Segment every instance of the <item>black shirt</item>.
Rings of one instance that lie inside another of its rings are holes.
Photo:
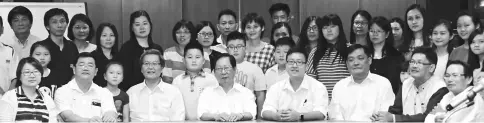
[[[370,71],[373,73],[377,74],[386,78],[391,82],[392,87],[394,94],[397,94],[400,87],[401,87],[401,83],[402,83],[400,79],[401,65],[404,61],[405,60],[403,56],[404,55],[398,54],[400,55],[392,55],[386,56],[381,59],[372,59],[372,63],[370,66]]]
[[[76,46],[72,41],[68,40],[65,38],[63,38],[64,47],[63,47],[62,51],[61,51],[59,46],[52,41],[52,40],[49,35],[49,37],[41,42],[45,43],[47,45],[51,48],[51,61],[48,66],[48,68],[52,71],[50,75],[48,76],[51,76],[57,80],[55,81],[51,81],[56,85],[63,85],[68,83],[72,78],[74,74],[73,75],[73,70],[70,66],[71,64],[74,65],[79,54]]]
[[[94,58],[96,63],[96,67],[98,68],[98,71],[96,75],[93,80],[95,84],[99,85],[101,87],[105,87],[107,86],[107,82],[104,77],[104,75],[106,71],[106,66],[111,60],[115,60],[114,56],[116,55],[112,54],[113,56],[113,58],[112,59],[108,59],[103,53],[102,49],[100,48],[99,48],[95,50],[90,54],[92,54]],[[126,72],[125,70],[124,72]],[[124,75],[126,75],[125,73]]]
[[[142,82],[144,80],[144,76],[141,72],[141,66],[139,62],[140,58],[143,52],[149,49],[155,49],[159,50],[161,54],[163,54],[163,50],[161,46],[150,41],[148,42],[149,46],[148,48],[141,47],[136,40],[130,40],[123,44],[121,49],[118,54],[117,52],[116,60],[118,60],[123,64],[124,70],[124,79],[122,83],[120,83],[119,88],[124,91],[126,91],[131,87],[137,84]]]

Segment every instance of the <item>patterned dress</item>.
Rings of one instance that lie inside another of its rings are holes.
[[[262,69],[264,73],[271,67],[276,64],[275,61],[274,55],[275,49],[275,47],[267,43],[263,42],[260,42],[264,45],[262,49],[258,52],[246,52],[245,58],[245,62],[246,61],[253,63],[257,65]]]

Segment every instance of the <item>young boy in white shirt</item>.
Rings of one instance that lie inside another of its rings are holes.
[[[295,44],[292,38],[287,37],[283,37],[285,38],[278,39],[275,44],[275,60],[277,64],[270,68],[266,71],[265,75],[267,86],[267,88],[269,88],[274,84],[285,79],[289,78],[289,76],[286,70],[286,55],[290,48],[295,46]]]

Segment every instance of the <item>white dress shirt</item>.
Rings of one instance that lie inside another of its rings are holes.
[[[214,46],[209,47],[213,50],[217,51],[221,53],[228,53],[227,51],[227,47],[224,43],[222,39],[222,34],[215,40],[220,44],[218,44]]]
[[[286,70],[285,70],[281,72],[279,72],[278,64],[275,65],[267,70],[265,74],[266,81],[267,85],[267,88],[271,88],[269,87],[276,83],[289,78],[289,76]]]
[[[43,40],[38,37],[34,35],[30,34],[24,43],[21,43],[18,38],[14,35],[8,39],[6,39],[10,37],[1,38],[0,39],[3,39],[0,41],[2,41],[6,44],[11,46],[15,49],[16,53],[16,56],[20,59],[31,56],[30,55],[30,50],[32,46],[34,43]]]
[[[60,111],[60,112],[67,111],[71,111],[75,114],[79,116],[84,118],[101,117],[107,112],[111,111],[116,112],[116,107],[115,109],[112,93],[108,90],[104,88],[100,87],[91,81],[91,85],[88,91],[84,93],[79,87],[75,79],[73,79],[65,85],[57,89],[55,93],[55,102]]]
[[[248,112],[253,115],[252,119],[254,119],[256,114],[257,107],[255,101],[255,97],[252,91],[248,89],[237,83],[234,83],[233,88],[226,93],[221,86],[214,86],[206,88],[201,94],[199,99],[198,114],[198,119],[205,113],[215,113],[213,114],[225,113],[230,114],[235,113],[239,114],[240,113]]]
[[[178,88],[170,84],[165,83],[160,79],[159,84],[152,90],[148,88],[145,81],[136,85],[131,87],[127,92],[129,96],[130,117],[132,122],[151,121],[183,121],[185,118],[185,109],[182,94]]]
[[[452,110],[451,111],[443,112],[441,112],[445,114],[444,116],[448,117],[445,122],[484,122],[484,101],[479,93],[477,93],[477,94],[474,98],[474,105],[471,106],[463,109],[460,108],[467,106],[465,104],[469,102],[469,100],[466,101]],[[446,106],[452,102],[454,98],[462,96],[466,96],[473,87],[471,86],[459,94],[455,95],[451,92],[447,93],[442,99],[438,105],[441,109],[446,109]],[[436,115],[434,114],[429,114],[425,119],[425,123],[435,123],[435,119]]]
[[[270,111],[276,112],[279,110],[284,110],[291,109],[301,113],[305,113],[315,111],[321,112],[323,115],[327,115],[328,99],[328,93],[325,86],[321,83],[315,79],[307,75],[304,75],[303,81],[297,90],[294,90],[290,83],[288,78],[273,85],[269,89],[267,93],[266,99],[261,112]]]
[[[389,106],[393,105],[395,98],[395,96],[392,90],[392,87],[388,79],[377,74],[369,73],[367,77],[360,83],[355,83],[353,76],[348,77],[339,81],[334,88],[329,112],[331,120],[359,121],[371,121],[370,117],[375,113],[379,111],[388,111]]]
[[[421,113],[424,113],[427,108],[427,105],[431,96],[440,89],[440,88],[445,87],[445,83],[441,77],[433,76],[417,88],[414,84],[415,79],[412,77],[404,81],[401,88],[402,88],[402,98],[403,114],[406,115],[413,115]]]
[[[197,76],[193,76],[187,75],[187,73],[177,76],[173,81],[172,85],[178,87],[181,92],[183,96],[183,99],[185,103],[186,115],[186,120],[196,120],[198,119],[197,114],[198,101],[201,93],[208,87],[218,86],[218,83],[214,75],[211,74],[206,72],[200,72]]]

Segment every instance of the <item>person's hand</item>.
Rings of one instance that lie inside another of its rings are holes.
[[[90,118],[88,122],[91,123],[101,123],[102,121],[103,120],[99,117],[95,116],[95,117]]]
[[[281,120],[284,121],[298,121],[300,118],[300,114],[302,114],[294,110],[289,109],[289,110],[282,112]]]
[[[440,112],[446,112],[441,106],[440,107],[438,103],[436,106],[434,106],[433,110],[428,114],[438,114]]]
[[[393,122],[393,117],[391,113],[382,111],[380,111],[378,112],[378,116],[376,120],[376,121],[391,122]]]
[[[219,113],[221,114],[217,114],[215,117],[215,121],[217,121],[228,122],[230,118],[230,117],[231,116],[226,113]]]
[[[229,121],[232,122],[238,121],[242,119],[243,118],[243,114],[239,113],[234,113],[230,114],[230,116]]]
[[[378,116],[379,118],[379,113],[376,113],[372,114],[372,116],[370,118],[372,122],[379,121]]]
[[[118,116],[116,112],[112,111],[104,113],[103,118],[102,116],[102,121],[105,122],[116,122],[117,120],[117,116]]]
[[[435,117],[435,122],[440,122],[438,123],[442,122],[445,117],[444,113],[437,113],[437,115]]]

